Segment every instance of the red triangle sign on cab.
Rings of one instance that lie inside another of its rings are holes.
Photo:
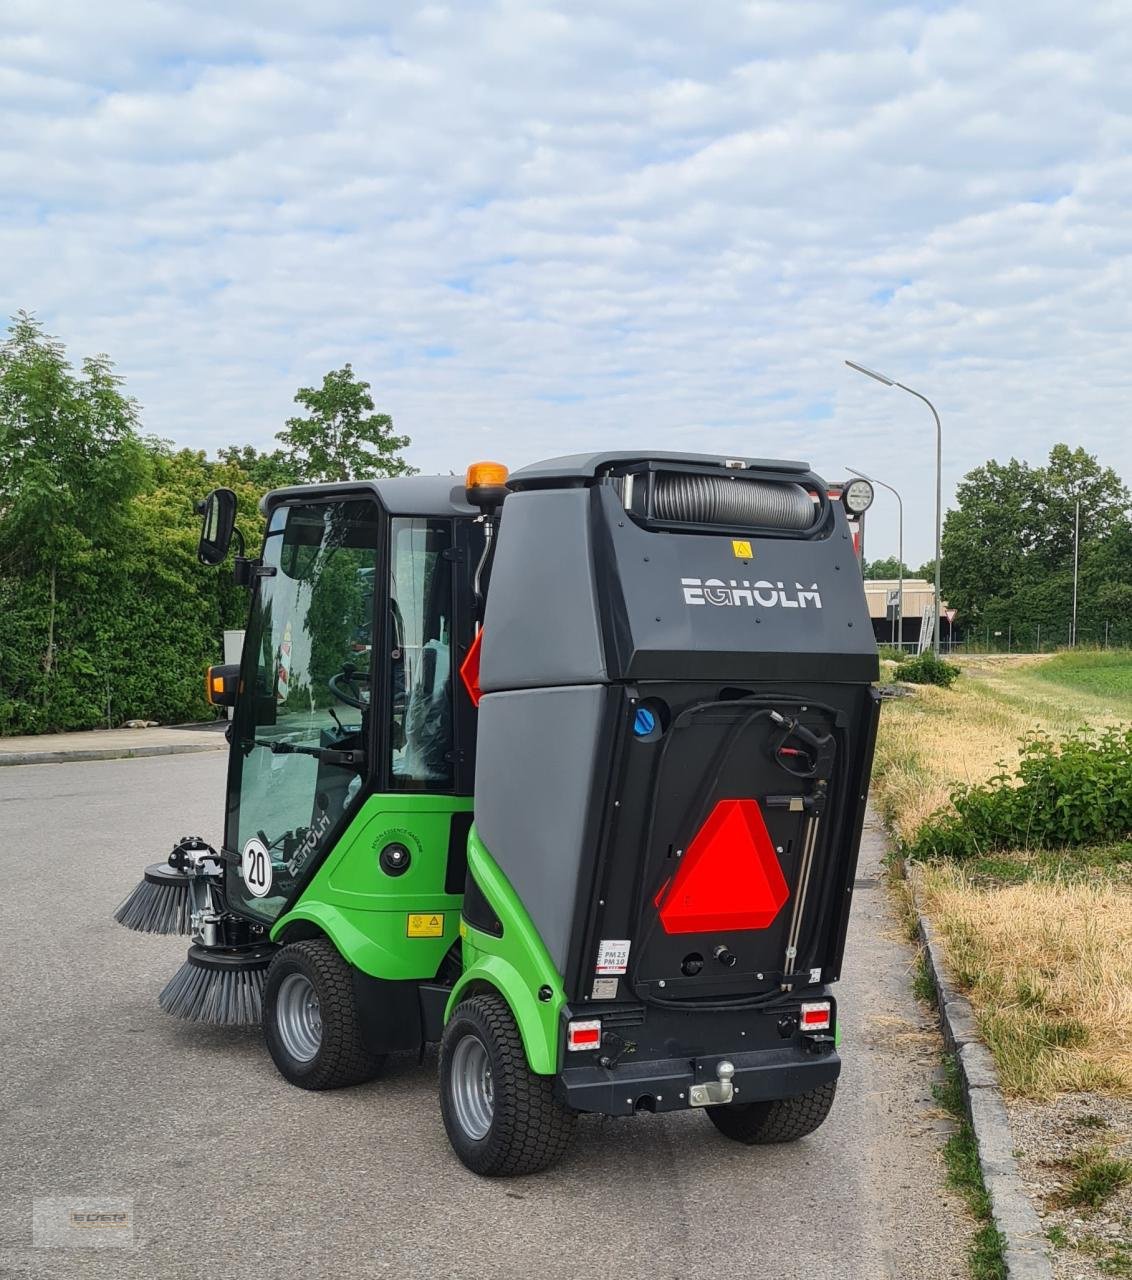
[[[763,929],[771,924],[790,895],[776,853],[756,800],[720,800],[684,852],[678,871],[661,895],[659,918],[666,933],[677,934]]]
[[[464,685],[473,706],[478,707],[482,696],[479,682],[481,649],[483,633],[482,627],[476,634],[459,668],[459,676]]]

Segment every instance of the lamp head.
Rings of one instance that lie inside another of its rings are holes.
[[[847,359],[844,363],[851,368],[882,383],[887,386],[892,386],[896,385],[895,381],[882,374]]]

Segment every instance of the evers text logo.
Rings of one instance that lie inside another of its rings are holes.
[[[792,589],[785,586],[783,582],[735,580],[689,578],[681,578],[685,604],[690,605],[712,605],[721,607],[748,606],[795,608],[822,608],[821,595],[815,582],[807,589],[800,583],[795,582]]]

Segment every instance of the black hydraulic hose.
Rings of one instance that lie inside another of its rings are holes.
[[[778,986],[770,991],[756,994],[709,1000],[693,997],[681,999],[667,998],[651,995],[640,997],[644,1003],[667,1009],[678,1010],[693,1013],[719,1013],[758,1008],[778,1002],[789,1001],[789,993],[784,993]]]
[[[494,559],[496,539],[496,516],[486,513],[482,516],[485,540],[483,550],[475,570],[473,580],[473,602],[475,613],[475,620],[482,625],[486,603],[486,591]]]

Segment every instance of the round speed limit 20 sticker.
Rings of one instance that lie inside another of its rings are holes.
[[[252,895],[258,898],[264,897],[271,891],[273,871],[270,853],[263,841],[256,837],[251,837],[246,843],[241,854],[241,865],[245,886]]]

